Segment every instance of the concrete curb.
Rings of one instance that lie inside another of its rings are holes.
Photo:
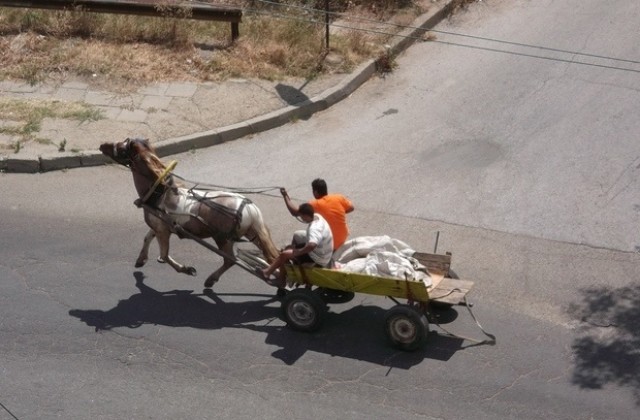
[[[370,60],[345,77],[339,84],[300,104],[283,108],[249,120],[217,129],[157,142],[155,146],[160,157],[166,156],[215,145],[272,129],[300,119],[308,118],[315,113],[324,110],[346,98],[369,79],[376,71],[376,60]],[[0,172],[21,173],[34,173],[102,165],[112,162],[109,159],[97,151],[78,153],[61,153],[54,156],[42,156],[18,158],[0,158]],[[415,20],[410,28],[405,29],[390,45],[389,54],[393,57],[398,55],[412,45],[422,35],[449,15],[463,0],[449,0],[441,9],[426,13]]]

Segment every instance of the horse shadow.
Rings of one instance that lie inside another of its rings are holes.
[[[96,331],[110,330],[116,328],[137,328],[144,324],[161,325],[172,327],[189,327],[203,329],[218,329],[228,327],[239,326],[247,322],[254,322],[266,319],[278,317],[278,309],[267,306],[277,300],[275,296],[252,294],[246,296],[267,297],[261,300],[251,300],[239,303],[231,302],[225,302],[221,297],[208,290],[201,294],[195,293],[191,290],[174,290],[163,292],[157,291],[144,283],[144,275],[140,272],[135,272],[136,287],[141,291],[120,302],[113,308],[105,311],[101,310],[88,310],[74,309],[69,311],[70,315],[76,317],[89,326],[94,327]],[[213,297],[213,302],[202,297]]]
[[[570,306],[568,312],[575,319],[581,322],[577,337],[571,346],[575,354],[575,364],[572,379],[573,383],[583,389],[604,389],[609,383],[631,388],[636,399],[636,404],[640,406],[640,354],[638,350],[640,344],[640,285],[613,289],[606,287],[593,287],[582,290],[582,301]]]
[[[234,297],[254,297],[263,299],[238,302],[225,302],[223,298],[232,294],[217,294],[207,288],[202,294],[187,290],[157,291],[144,283],[144,274],[135,271],[136,286],[140,292],[118,302],[116,306],[108,310],[91,310],[73,309],[68,313],[98,331],[104,331],[116,328],[137,328],[146,324],[214,330],[225,328],[242,328],[266,334],[265,343],[278,347],[271,355],[289,365],[293,365],[308,351],[322,353],[338,357],[356,359],[394,368],[407,369],[422,362],[425,358],[445,361],[450,359],[455,352],[461,349],[464,340],[439,334],[434,331],[430,332],[427,345],[424,349],[413,352],[403,352],[391,347],[388,343],[383,329],[385,310],[375,306],[355,306],[341,313],[327,312],[323,326],[319,331],[312,333],[294,331],[281,323],[263,322],[283,317],[281,308],[272,304],[279,300],[276,296],[261,294],[233,294]]]

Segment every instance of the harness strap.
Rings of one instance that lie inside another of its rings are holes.
[[[242,197],[240,205],[237,209],[233,210],[214,201],[215,197],[210,197],[198,195],[193,190],[189,190],[190,194],[202,205],[203,204],[208,206],[213,209],[229,216],[233,218],[233,224],[227,232],[215,231],[209,227],[207,222],[198,215],[192,215],[211,230],[213,239],[223,240],[227,240],[231,239],[237,242],[241,239],[237,234],[237,231],[242,222],[243,217],[242,214],[246,205],[253,202],[246,197]]]
[[[173,160],[175,161],[170,162],[165,169],[162,174],[158,177],[154,183],[142,199],[141,202],[142,204],[146,203],[151,196],[156,190],[160,183],[164,181],[164,180],[169,174],[177,165],[177,161]]]
[[[252,204],[251,200],[247,199],[248,198],[243,198],[239,207],[236,211],[236,217],[235,215],[236,223],[234,230],[235,232],[240,225],[241,225],[243,216],[243,211],[247,204]],[[235,238],[238,239],[240,238]]]

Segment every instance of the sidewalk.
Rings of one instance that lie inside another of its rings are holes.
[[[326,75],[310,81],[295,79],[273,82],[261,80],[229,79],[223,83],[157,83],[124,94],[95,89],[85,82],[70,81],[58,86],[47,84],[32,85],[1,80],[2,100],[13,99],[56,106],[56,102],[85,104],[89,110],[99,111],[100,119],[88,120],[61,118],[44,118],[35,136],[39,140],[31,140],[18,148],[14,145],[19,137],[0,132],[0,172],[33,173],[71,168],[101,165],[110,162],[97,150],[100,143],[124,140],[128,137],[150,138],[161,157],[221,143],[274,128],[295,120],[304,119],[335,104],[349,95],[375,73],[375,61],[368,61],[348,75]],[[416,20],[411,26],[419,29],[406,29],[391,47],[393,57],[408,48],[420,35],[443,19],[458,0],[437,1],[427,13]],[[0,128],[8,126],[13,122],[0,120]]]

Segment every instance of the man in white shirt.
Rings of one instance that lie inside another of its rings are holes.
[[[306,243],[301,247],[286,249],[274,260],[270,266],[262,271],[264,278],[268,280],[272,274],[278,270],[279,286],[284,286],[285,275],[284,270],[279,270],[287,261],[291,260],[298,264],[313,264],[322,267],[328,267],[330,263],[333,252],[333,239],[330,227],[324,218],[320,215],[314,212],[313,207],[308,203],[302,203],[299,208],[299,214],[301,219],[308,224],[306,232]]]

